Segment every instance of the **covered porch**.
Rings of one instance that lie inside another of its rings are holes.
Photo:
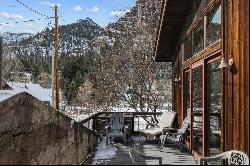
[[[157,144],[152,143],[144,141],[141,143],[140,152],[141,152],[146,155],[146,157],[142,155],[138,155],[138,158],[136,158],[136,164],[143,165],[159,165],[159,161],[158,157],[162,159],[162,164],[165,165],[197,165],[197,162],[189,152],[180,152],[180,151],[177,146],[165,146],[161,152],[159,149],[159,145]],[[102,149],[98,149],[98,147],[103,145],[107,146],[101,142],[99,144],[97,147],[96,151],[95,151],[81,164],[84,165],[133,165],[133,163],[130,155],[129,154],[129,149],[132,148],[137,148],[135,143],[131,142],[130,140],[128,146],[124,146],[121,143],[108,145],[107,147]],[[103,152],[103,154],[108,151],[110,150],[108,149],[114,149],[113,153],[114,152],[112,156],[104,156],[106,155],[100,156],[99,154]],[[150,157],[155,157],[155,159],[150,159],[146,158],[149,156]],[[105,140],[101,140],[104,141],[105,143]]]
[[[91,116],[85,120],[80,123],[82,123],[90,128],[95,130],[99,135],[99,141],[96,147],[81,163],[81,165],[133,165],[133,159],[131,155],[131,150],[135,150],[135,163],[141,165],[159,165],[160,159],[163,165],[197,165],[197,160],[193,157],[191,153],[187,148],[182,151],[176,145],[170,144],[165,144],[163,149],[160,149],[160,145],[158,141],[150,140],[146,140],[146,137],[137,130],[143,129],[145,126],[140,118],[142,116],[149,115],[153,116],[157,116],[157,120],[161,116],[162,112],[122,112],[125,118],[125,123],[128,127],[127,144],[128,145],[124,146],[122,139],[117,138],[110,144],[106,145],[105,131],[105,127],[109,122],[109,117],[115,112],[100,112],[96,114]]]

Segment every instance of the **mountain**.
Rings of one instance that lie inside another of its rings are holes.
[[[86,56],[83,61],[86,63],[92,63],[92,61],[87,62],[90,59],[94,60],[99,58],[87,58],[90,56],[99,56],[101,52],[101,49],[105,50],[109,48],[116,47],[117,41],[118,41],[130,36],[129,31],[135,32],[134,28],[137,28],[138,23],[138,19],[140,19],[143,26],[145,25],[150,32],[154,33],[157,26],[159,14],[161,5],[161,0],[138,0],[135,7],[132,7],[125,15],[121,17],[115,22],[111,23],[104,28],[99,25],[89,18],[81,19],[74,23],[66,25],[59,26],[59,68],[65,63],[61,60],[69,61],[72,56]],[[19,73],[24,72],[31,73],[33,78],[43,73],[51,74],[51,70],[53,45],[53,28],[49,24],[48,27],[42,31],[36,34],[17,34],[16,37],[10,33],[4,33],[9,35],[7,42],[9,46],[15,46],[13,47],[9,47],[6,52],[5,50],[6,58],[9,53],[8,60],[13,62],[9,64],[8,70]],[[96,53],[90,53],[87,51],[93,51]],[[4,78],[9,79],[9,75]],[[107,46],[109,47],[103,47],[103,44]],[[142,6],[140,10],[138,6]],[[25,36],[22,39],[21,36]],[[140,14],[137,12],[140,11]]]
[[[71,52],[76,49],[84,49],[89,46],[88,45],[89,41],[91,40],[104,30],[102,28],[90,18],[85,18],[87,19],[81,19],[74,23],[66,25],[59,26],[59,53],[66,53]],[[47,28],[45,30],[18,42],[16,44],[20,45],[25,48],[28,48],[23,50],[29,50],[33,48],[39,48],[42,52],[44,55],[46,49],[50,49],[53,45],[53,28],[51,29]]]
[[[3,38],[3,41],[8,44],[13,43],[15,43],[28,38],[32,36],[34,34],[28,33],[16,33],[6,32],[2,32],[1,34],[0,32],[0,36],[4,37]]]
[[[46,69],[51,62],[52,51],[53,45],[53,28],[47,27],[45,30],[34,35],[22,33],[23,34],[4,33],[4,38],[8,39],[6,43],[10,46],[12,46],[9,51],[12,55],[12,57],[16,58],[22,62],[24,66],[21,68],[25,71],[22,72],[31,72],[32,63],[36,62],[38,63],[42,61],[42,63],[46,63]],[[74,23],[66,25],[59,26],[59,56],[62,54],[67,54],[81,50],[87,49],[90,41],[101,33],[104,29],[92,20],[89,18],[81,19]],[[49,73],[49,70],[45,71]],[[23,62],[28,61],[30,62]]]
[[[136,5],[129,10],[121,17],[116,21],[107,25],[104,31],[94,39],[98,42],[102,41],[112,47],[115,43],[116,39],[119,38],[130,35],[128,32],[133,31],[138,28],[138,20],[140,20],[140,23],[142,27],[143,25],[145,29],[149,30],[154,34],[156,34],[156,30],[158,26],[158,22],[160,15],[162,0],[136,0]]]
[[[43,31],[33,35],[24,33],[17,34],[9,33],[2,33],[2,34],[6,40],[4,41],[7,45],[12,47],[5,47],[5,54],[6,60],[5,64],[9,64],[8,65],[6,70],[10,70],[14,73],[18,73],[23,72],[31,73],[33,78],[39,78],[40,75],[45,73],[49,74],[51,73],[51,69],[53,50],[53,34],[54,28],[50,27],[46,27]],[[66,25],[59,26],[59,57],[66,55],[76,55],[76,52],[82,52],[89,49],[89,42],[105,30],[92,20],[89,18],[81,19],[74,23]],[[16,77],[12,78],[6,71],[5,79],[15,79]],[[94,50],[99,51],[95,47]]]

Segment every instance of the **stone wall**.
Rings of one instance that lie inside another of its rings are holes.
[[[0,165],[5,164],[75,164],[79,164],[95,146],[98,139],[98,135],[81,124],[75,122],[72,128],[70,126],[71,119],[61,113],[56,111],[51,107],[41,102],[34,97],[26,93],[21,93],[6,100],[0,103]]]

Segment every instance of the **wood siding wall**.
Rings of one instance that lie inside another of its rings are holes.
[[[234,149],[243,151],[249,155],[249,0],[223,0],[224,9],[223,36],[223,48],[224,55],[227,60],[234,57],[235,65],[234,69],[230,71],[228,70],[224,71],[224,99],[223,97],[224,103],[224,151]]]
[[[234,70],[230,70],[224,69],[223,74],[222,86],[223,92],[222,91],[223,107],[223,132],[222,130],[223,138],[223,151],[231,150],[234,149],[243,151],[249,155],[249,0],[222,0],[223,25],[222,30],[223,37],[219,46],[222,51],[222,57],[224,56],[226,60],[233,58],[235,63]],[[173,81],[176,75],[181,76],[181,82],[173,82],[173,110],[178,113],[178,123],[180,127],[183,120],[182,109],[183,111],[183,91],[182,86],[184,82],[183,73],[183,69],[187,66],[198,60],[194,58],[189,64],[184,63],[180,60],[182,55],[177,52],[175,54],[175,59],[173,62]],[[207,54],[205,51],[200,54]],[[180,44],[176,47],[180,48]],[[178,67],[175,66],[177,62]]]

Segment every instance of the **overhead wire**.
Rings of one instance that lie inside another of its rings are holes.
[[[25,23],[37,21],[44,19],[52,19],[56,17],[48,17],[46,18],[33,19],[29,20],[21,21],[12,22],[0,23],[0,25],[4,25],[13,24]]]
[[[19,0],[16,0],[17,2],[26,8],[32,11],[33,12],[45,17],[51,17],[44,14],[42,14],[42,13],[35,10],[25,4]]]
[[[41,45],[38,43],[31,41],[32,43],[25,46],[21,44],[23,43],[17,42],[12,44],[10,43],[5,43],[7,44],[3,47],[6,49],[7,49],[9,53],[6,57],[9,61],[10,62],[15,62],[15,57],[12,57],[13,51],[13,49],[16,50],[15,48],[22,47],[25,49],[30,48],[31,45],[33,49],[34,48],[40,48]],[[53,32],[51,33],[52,29],[53,30],[52,26],[52,22],[50,21],[47,25],[40,33],[40,34],[45,41],[46,41],[45,46],[45,47],[49,47],[47,48],[51,49],[51,42],[48,41],[52,38],[53,41]],[[0,23],[0,27],[2,25],[6,25],[15,23],[15,24],[32,22],[44,19],[52,19],[56,17],[50,17],[37,11],[33,9],[27,5],[18,0],[15,0],[23,6],[36,13],[46,18],[34,19],[22,21],[17,21],[12,23],[8,22],[4,23]],[[20,72],[20,69],[17,69],[15,66],[17,72]],[[8,39],[4,37],[3,38],[6,42]],[[62,14],[61,16],[58,17],[62,17]],[[63,20],[65,21],[64,18]],[[50,30],[51,27],[51,32]],[[52,33],[52,37],[51,35]],[[53,43],[52,44],[53,46]],[[9,45],[10,44],[12,45]]]
[[[64,23],[65,26],[66,24],[66,22],[59,9],[58,8],[58,13],[59,15],[62,19]],[[61,40],[59,41],[59,45],[61,45],[63,41],[66,37],[66,36],[65,34],[63,38],[61,37]],[[59,30],[59,38],[60,40],[60,36],[62,36],[62,35]],[[58,21],[59,23],[59,18]]]

